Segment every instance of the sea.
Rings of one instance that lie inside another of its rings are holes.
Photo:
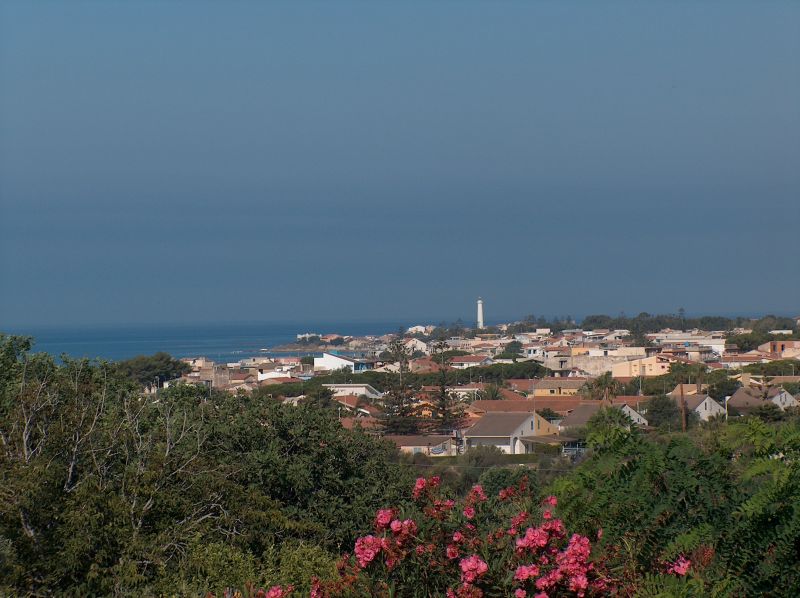
[[[274,347],[296,342],[296,334],[309,333],[325,334],[334,333],[353,336],[379,335],[396,332],[413,324],[405,322],[329,322],[307,323],[254,323],[185,324],[70,327],[35,327],[7,329],[0,328],[0,332],[30,336],[34,339],[33,352],[46,352],[58,357],[65,355],[74,358],[86,358],[116,361],[163,351],[177,358],[204,356],[218,362],[234,362],[248,357],[268,355],[289,355],[293,353],[273,352]]]

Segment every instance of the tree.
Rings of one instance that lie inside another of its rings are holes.
[[[306,395],[305,402],[307,405],[322,409],[331,409],[336,406],[333,400],[334,393],[330,388],[322,386],[315,386]]]
[[[676,430],[680,428],[680,411],[678,406],[673,399],[662,394],[655,396],[648,401],[646,405],[646,417],[650,426],[657,427],[667,427],[672,430]]]
[[[186,363],[175,359],[167,353],[159,352],[149,356],[137,356],[130,359],[117,362],[116,366],[122,375],[133,379],[143,386],[159,386],[163,381],[171,380],[191,371],[191,367]]]
[[[448,391],[447,360],[444,356],[447,351],[447,344],[443,342],[438,342],[434,345],[432,353],[433,361],[441,366],[438,373],[438,380],[437,391],[434,399],[433,412],[433,417],[437,428],[443,431],[450,432],[461,420],[463,416],[463,411],[459,400]]]
[[[611,397],[616,396],[621,388],[619,382],[613,379],[611,372],[606,372],[601,375],[585,383],[582,389],[583,393],[593,400],[604,400],[609,401]]]
[[[300,359],[300,363],[305,365],[309,365],[313,366],[314,364],[314,357],[310,355],[306,355],[308,356],[302,356]]]
[[[482,400],[501,400],[504,398],[502,392],[502,388],[497,384],[493,383],[487,385],[484,389],[478,392],[478,398]]]
[[[761,405],[760,405],[751,412],[751,415],[767,422],[774,422],[783,420],[785,416],[782,410],[774,403],[768,401]]]
[[[384,396],[383,401],[384,412],[381,421],[384,431],[389,434],[410,434],[417,433],[421,425],[417,414],[414,396],[410,386],[404,379],[407,373],[410,354],[409,350],[402,344],[402,339],[398,337],[390,344],[388,349],[393,362],[398,364],[398,372],[387,375],[388,382],[387,384],[388,390]]]
[[[631,419],[620,409],[603,407],[587,421],[587,443],[598,451],[619,451],[634,440],[638,435]]]
[[[518,341],[514,340],[506,344],[504,348],[504,352],[516,355],[522,354],[523,347],[522,343]]]

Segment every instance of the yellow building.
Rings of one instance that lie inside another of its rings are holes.
[[[587,381],[587,378],[554,377],[556,378],[544,378],[535,382],[532,394],[536,397],[542,397],[564,395],[575,395],[579,394],[580,390]]]
[[[651,357],[621,362],[613,364],[611,370],[613,378],[656,377],[669,373],[670,367],[669,361],[658,356],[651,356]]]

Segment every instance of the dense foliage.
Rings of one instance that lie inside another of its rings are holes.
[[[561,513],[566,523],[580,533],[588,533],[600,526],[605,530],[601,546],[613,573],[624,580],[644,579],[648,573],[658,569],[659,564],[687,554],[695,565],[694,572],[705,588],[726,595],[751,595],[800,596],[800,460],[800,427],[796,421],[773,427],[753,418],[730,424],[706,427],[692,439],[684,435],[669,435],[650,440],[632,434],[625,442],[605,445],[574,471],[556,480],[549,490],[563,497]]]
[[[154,594],[176,590],[190,594],[249,579],[256,582],[285,574],[294,583],[307,583],[311,574],[331,570],[334,556],[368,525],[376,507],[402,497],[411,474],[399,464],[395,447],[362,433],[343,430],[331,412],[311,407],[290,408],[268,401],[180,386],[159,392],[157,399],[142,395],[136,382],[118,376],[114,366],[66,360],[60,365],[47,355],[26,353],[30,344],[19,338],[0,339],[0,594],[69,592],[83,595],[114,594]],[[292,560],[313,564],[303,568],[291,567]]]

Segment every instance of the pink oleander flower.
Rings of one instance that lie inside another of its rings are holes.
[[[320,581],[317,577],[313,577],[310,592],[309,598],[323,598],[323,594]]]
[[[545,548],[549,541],[549,533],[541,527],[536,528],[530,527],[525,531],[525,533],[523,537],[517,539],[516,544],[517,551],[521,552],[525,550]]]
[[[680,576],[685,576],[688,572],[691,566],[691,561],[683,556],[681,556],[673,563],[671,563],[667,570],[667,573],[674,574]]]
[[[390,522],[390,530],[396,534],[399,533],[402,529],[403,525],[401,521],[400,521],[396,519]]]
[[[381,509],[376,512],[375,524],[378,529],[385,529],[389,525],[392,520],[394,516],[394,509]]]
[[[477,555],[472,555],[461,560],[459,564],[462,572],[461,578],[464,583],[473,583],[476,579],[484,574],[488,569],[488,565]]]
[[[601,539],[603,535],[603,531],[602,528],[599,528],[597,532],[597,540],[599,540]]]
[[[520,565],[516,570],[514,578],[517,581],[525,581],[530,578],[538,576],[540,571],[539,567],[533,564],[529,565]]]
[[[487,497],[481,485],[477,484],[473,486],[470,492],[469,499],[477,499],[481,501],[486,501]]]
[[[469,519],[472,519],[475,515],[475,509],[470,506],[466,506],[463,511],[463,515]]]
[[[581,573],[575,575],[570,578],[569,587],[570,591],[574,592],[578,594],[578,596],[583,596],[585,592],[588,587],[588,580],[585,574]]]
[[[458,547],[453,544],[448,544],[446,548],[446,555],[448,559],[453,559],[458,558],[459,554]]]
[[[414,499],[418,499],[423,491],[426,487],[427,482],[424,477],[419,477],[416,481],[412,492],[412,496]]]
[[[513,527],[519,527],[525,520],[528,516],[527,512],[523,511],[513,517],[511,523]]]
[[[558,502],[556,497],[551,495],[551,496],[546,497],[543,502],[543,504],[548,505],[552,507],[556,507]]]
[[[441,479],[440,476],[434,476],[430,478],[429,483],[430,487],[438,487],[440,484]]]
[[[519,588],[515,590],[515,595],[514,593],[515,598],[526,598],[527,594],[527,593],[524,589],[520,588]]]
[[[462,542],[464,540],[464,536],[463,535],[460,531],[456,531],[453,535],[453,542],[458,543]]]
[[[547,593],[543,592],[538,592],[540,593],[535,594],[534,598],[549,598]]]
[[[552,511],[548,509],[546,509],[545,511],[544,509],[543,515],[542,515],[545,520],[549,520],[552,519]]]
[[[380,538],[370,535],[361,537],[356,540],[354,551],[358,562],[359,567],[364,568],[374,559],[381,550],[383,542]]]
[[[294,588],[290,585],[285,588],[285,589],[280,586],[274,586],[269,589],[266,593],[266,598],[284,598],[288,596],[292,592]]]

